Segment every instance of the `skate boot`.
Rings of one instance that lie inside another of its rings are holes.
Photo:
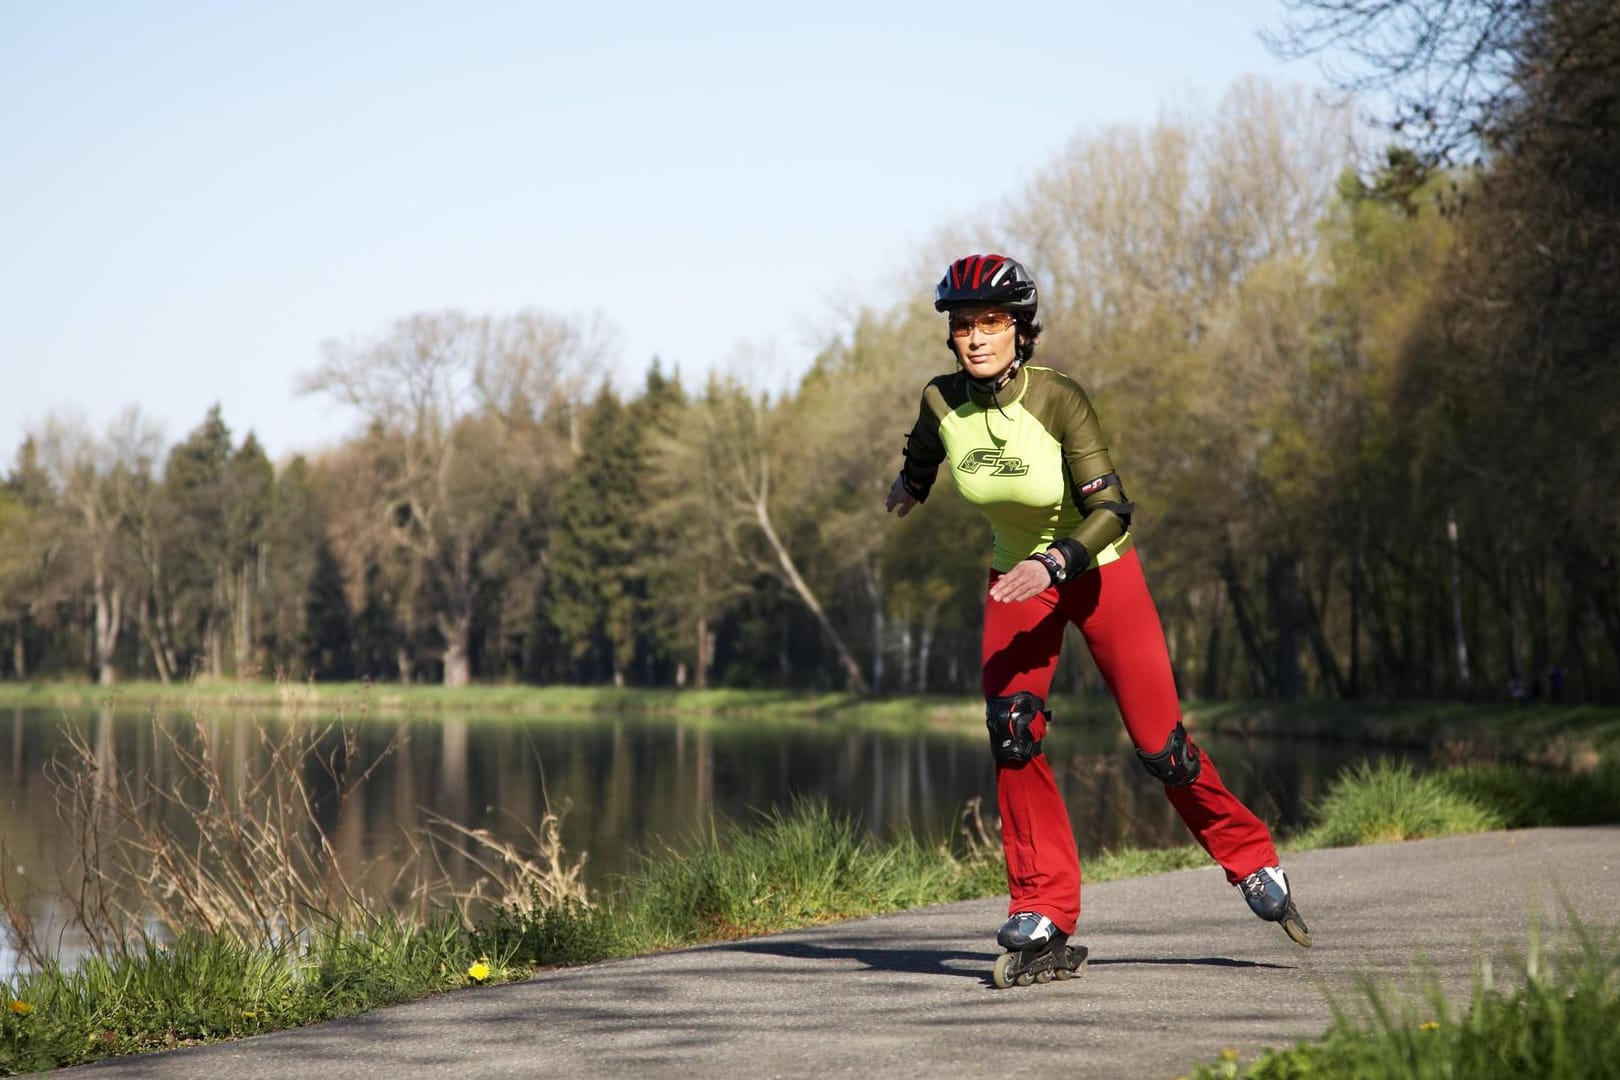
[[[997,959],[992,972],[992,983],[1003,990],[1015,984],[1022,986],[1070,978],[1084,966],[1089,952],[1084,946],[1069,946],[1067,935],[1057,931],[1050,919],[1035,912],[1019,912],[1010,917],[997,935],[998,944],[1009,951]]]
[[[1285,873],[1278,865],[1259,869],[1242,880],[1239,885],[1251,909],[1261,919],[1280,923],[1287,935],[1298,945],[1309,948],[1312,944],[1308,929],[1293,901]]]

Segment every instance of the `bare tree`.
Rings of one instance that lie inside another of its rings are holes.
[[[768,575],[782,582],[808,610],[837,655],[847,686],[862,693],[868,686],[859,666],[801,569],[780,527],[777,502],[782,475],[798,467],[785,458],[791,450],[772,437],[773,413],[766,403],[733,381],[714,380],[704,397],[690,404],[680,431],[662,443],[654,458],[664,493],[686,489],[687,495],[669,506],[700,506],[701,519],[725,543],[729,571]]]
[[[105,686],[116,681],[115,653],[127,613],[126,605],[140,596],[128,555],[132,507],[137,503],[139,489],[150,484],[152,463],[161,445],[160,432],[131,407],[119,415],[100,438],[92,434],[83,418],[57,414],[48,418],[36,438],[41,462],[54,487],[63,521],[56,534],[70,550],[71,556],[56,563],[88,592],[93,614],[92,645],[98,681]]]
[[[596,369],[607,347],[602,326],[585,327],[533,310],[504,321],[447,311],[404,318],[373,341],[327,342],[324,362],[300,382],[302,391],[327,393],[360,411],[397,451],[390,474],[380,475],[371,510],[396,545],[409,551],[435,598],[432,618],[444,644],[444,683],[461,686],[471,679],[471,651],[477,595],[483,582],[479,563],[526,486],[524,466],[534,460],[521,444],[539,418],[557,414],[599,378]]]
[[[1329,73],[1340,87],[1365,98],[1390,100],[1389,112],[1382,123],[1434,162],[1452,163],[1458,156],[1476,157],[1500,136],[1500,121],[1521,93],[1517,78],[1521,47],[1542,3],[1537,0],[1283,0],[1292,17],[1283,28],[1266,36],[1269,45],[1281,56],[1293,59],[1337,49],[1350,62],[1329,64]]]

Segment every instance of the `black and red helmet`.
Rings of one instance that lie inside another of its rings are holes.
[[[1038,299],[1036,285],[1027,270],[1017,261],[999,254],[977,254],[964,257],[953,262],[937,286],[934,306],[937,311],[948,311],[958,307],[977,305],[993,305],[1007,308],[1016,314],[1032,320],[1036,317]]]

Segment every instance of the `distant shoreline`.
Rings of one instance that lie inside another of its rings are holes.
[[[962,695],[866,696],[843,692],[478,684],[457,688],[429,685],[204,681],[175,684],[132,682],[107,687],[73,682],[0,682],[0,709],[115,709],[121,713],[204,709],[273,709],[278,714],[313,709],[338,711],[351,719],[372,714],[426,718],[449,714],[480,714],[491,717],[571,717],[601,711],[638,714],[803,722],[978,733],[983,725],[982,702]],[[1221,735],[1364,743],[1400,748],[1426,748],[1454,761],[1508,758],[1575,772],[1594,767],[1606,750],[1620,749],[1620,706],[1424,701],[1239,701],[1184,704],[1188,729]],[[1053,696],[1054,716],[1106,722],[1116,717],[1110,699]]]

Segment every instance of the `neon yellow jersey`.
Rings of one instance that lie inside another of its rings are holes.
[[[907,487],[917,497],[925,499],[941,463],[948,462],[958,491],[984,514],[994,530],[993,569],[1004,571],[1065,536],[1082,545],[1090,559],[1090,568],[1111,561],[1130,548],[1129,509],[1088,396],[1073,379],[1052,369],[1025,365],[995,398],[975,388],[962,372],[936,377],[925,388],[918,419],[907,439],[905,473]]]

